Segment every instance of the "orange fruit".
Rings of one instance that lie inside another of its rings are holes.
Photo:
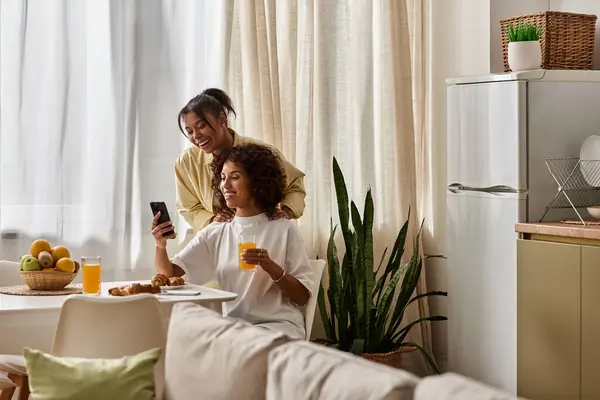
[[[75,270],[75,265],[74,261],[69,258],[64,257],[60,259],[56,262],[55,269],[58,271],[73,273]]]
[[[50,268],[52,267],[48,268],[42,268],[43,273],[44,272],[47,272],[54,271],[54,268]]]
[[[30,252],[31,256],[37,258],[41,252],[45,251],[50,253],[51,252],[51,248],[50,244],[47,240],[43,239],[38,239],[33,242],[30,247]]]
[[[62,246],[55,246],[55,247],[51,249],[51,254],[55,264],[58,261],[62,258],[70,258],[70,253],[68,249],[66,247]]]

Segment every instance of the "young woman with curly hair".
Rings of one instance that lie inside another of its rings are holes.
[[[239,294],[236,300],[225,304],[226,315],[243,319],[268,329],[282,331],[292,338],[303,339],[305,335],[305,325],[301,307],[307,303],[313,286],[313,271],[296,227],[292,221],[284,218],[275,220],[268,217],[277,211],[277,207],[284,195],[285,174],[275,153],[267,147],[254,144],[249,144],[223,150],[212,162],[211,167],[214,176],[212,185],[221,210],[226,210],[236,215],[231,222],[214,222],[201,230],[175,258],[169,259],[166,249],[166,238],[161,235],[173,229],[171,222],[157,225],[158,216],[154,219],[152,232],[157,243],[155,261],[157,271],[169,277],[186,275],[190,282],[199,284],[215,280],[219,283],[222,289]],[[245,250],[238,256],[238,239],[242,233],[254,235],[257,248]],[[239,258],[248,264],[257,266],[253,271],[241,271]]]
[[[287,161],[277,149],[255,139],[240,135],[228,126],[228,117],[236,114],[230,97],[222,90],[210,87],[190,100],[181,110],[178,115],[179,129],[193,145],[185,150],[178,158],[175,165],[177,208],[179,212],[193,229],[195,233],[215,220],[218,222],[231,221],[234,215],[229,210],[216,207],[213,189],[211,183],[213,177],[211,172],[210,165],[214,157],[224,150],[236,146],[251,144],[258,144],[269,147],[278,156],[286,173],[286,179],[282,198],[277,209],[271,214],[270,219],[286,218],[291,219],[301,218],[305,205],[304,173]]]

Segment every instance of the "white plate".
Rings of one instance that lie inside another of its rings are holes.
[[[188,285],[186,284],[182,285],[176,286],[160,286],[160,289],[163,290],[175,290],[188,289],[192,288]]]
[[[600,160],[600,136],[596,135],[591,135],[583,143],[580,152],[580,160],[584,161],[591,160]],[[586,182],[590,185],[596,187],[600,187],[600,165],[596,165],[596,163],[587,163],[583,162],[580,166],[581,171]]]

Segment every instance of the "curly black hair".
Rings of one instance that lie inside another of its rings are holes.
[[[220,189],[221,177],[222,170],[226,161],[230,161],[243,168],[250,181],[250,185],[254,192],[254,197],[259,207],[268,214],[274,213],[278,205],[282,200],[285,187],[285,173],[282,167],[279,157],[268,147],[256,144],[245,144],[247,145],[236,146],[224,150],[217,156],[213,160],[211,167],[213,175],[212,182],[212,187],[221,209],[225,210],[228,209],[225,199]]]

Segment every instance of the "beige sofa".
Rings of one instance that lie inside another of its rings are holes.
[[[390,399],[407,400],[501,400],[518,399],[513,396],[458,375],[449,373],[420,379],[406,371],[391,368],[365,360],[359,357],[305,341],[290,341],[282,334],[277,334],[241,321],[225,318],[214,312],[197,305],[181,303],[174,306],[170,320],[165,359],[165,399],[170,400],[209,399],[295,400],[322,399],[371,400]]]

